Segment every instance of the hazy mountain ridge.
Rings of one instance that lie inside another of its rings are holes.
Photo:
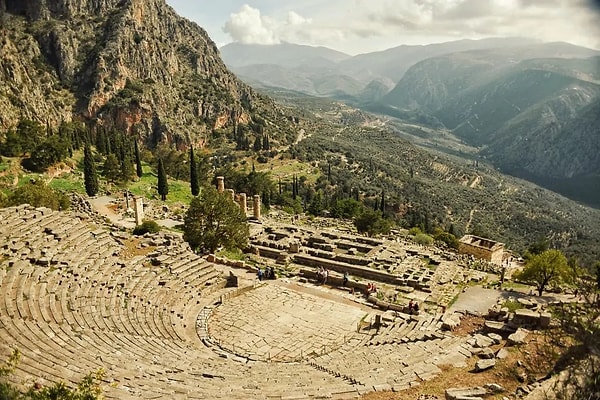
[[[520,60],[513,49],[466,52],[431,58],[411,67],[396,87],[381,100],[379,111],[402,118],[402,113],[418,112],[425,115],[420,122],[425,123],[430,119],[441,124],[467,143],[481,148],[481,154],[505,171],[548,185],[548,179],[561,181],[549,186],[573,197],[577,190],[562,190],[561,186],[582,186],[574,182],[569,183],[565,180],[582,178],[587,185],[591,176],[597,175],[600,169],[596,154],[600,141],[600,124],[595,125],[597,120],[584,118],[588,123],[585,132],[573,131],[581,127],[576,123],[590,107],[600,101],[600,57],[578,58],[528,58],[545,52],[573,56],[585,55],[590,51],[553,43],[532,48],[520,56],[527,59]],[[589,203],[598,205],[596,192],[588,191],[585,197],[574,196]]]
[[[4,128],[12,127],[21,116],[33,119],[45,118],[51,125],[73,118],[82,118],[92,125],[112,126],[154,141],[165,140],[178,143],[190,140],[200,144],[206,144],[213,129],[230,127],[239,122],[247,122],[256,114],[268,122],[274,140],[282,136],[278,126],[286,121],[272,101],[258,94],[229,71],[221,59],[217,47],[200,26],[179,16],[162,0],[84,0],[77,2],[61,0],[6,0],[2,12],[2,26],[6,33],[0,42],[2,55],[0,73],[4,88],[0,90],[0,122]]]

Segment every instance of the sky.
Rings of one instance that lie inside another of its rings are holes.
[[[208,1],[186,0],[166,0],[179,14],[197,23],[206,30],[219,47],[231,42],[262,44],[275,44],[285,42],[328,47],[352,55],[382,50],[404,44],[410,45],[436,43],[461,39],[479,39],[489,37],[524,37],[548,41],[563,41],[600,50],[600,0],[294,0],[212,0]]]

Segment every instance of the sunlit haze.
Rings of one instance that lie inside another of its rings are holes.
[[[463,39],[477,39],[491,37],[524,37],[547,41],[563,41],[586,47],[600,49],[600,12],[596,1],[586,0],[334,0],[260,0],[249,2],[235,0],[197,3],[186,0],[166,0],[178,13],[202,26],[219,47],[231,42],[262,44],[273,44],[287,42],[332,48],[350,54],[355,54],[381,50],[403,44],[423,44]]]

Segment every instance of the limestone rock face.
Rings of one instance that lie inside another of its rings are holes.
[[[123,130],[147,138],[150,142],[167,141],[175,142],[192,141],[205,144],[214,129],[229,128],[240,122],[245,123],[257,116],[277,126],[286,121],[272,101],[260,96],[227,70],[214,43],[200,26],[179,16],[162,0],[5,0],[4,8],[0,7],[3,34],[0,40],[0,83],[0,127],[6,128],[14,125],[21,115],[52,124],[79,116],[90,124]]]

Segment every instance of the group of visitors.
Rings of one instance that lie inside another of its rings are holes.
[[[409,314],[415,315],[419,314],[419,306],[418,302],[411,300],[409,301],[408,308]]]
[[[259,281],[270,279],[276,279],[276,277],[274,267],[268,266],[268,268],[267,266],[263,272],[263,268],[259,268],[257,272],[257,276]]]
[[[376,283],[368,283],[367,288],[367,290],[368,294],[375,293],[377,292],[377,288],[375,284]]]
[[[329,270],[323,267],[319,267],[321,268],[317,271],[318,279],[319,283],[326,284],[329,276]]]

